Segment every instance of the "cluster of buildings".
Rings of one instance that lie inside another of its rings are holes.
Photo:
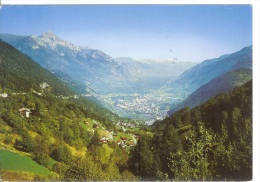
[[[99,129],[99,128],[103,130],[103,135],[99,140],[100,143],[105,144],[106,144],[113,141],[117,143],[118,145],[119,146],[123,148],[127,147],[131,147],[135,146],[137,142],[134,134],[128,137],[122,136],[121,137],[115,132],[111,130],[109,131],[104,128],[100,123],[95,120],[94,120],[87,119],[83,121],[86,125],[90,125],[90,121],[91,122],[93,123],[92,127],[93,127],[92,129],[88,129],[88,131],[92,132],[93,135],[95,133],[95,129]],[[133,123],[117,122],[116,125],[117,126],[121,128],[127,127],[132,128],[136,127],[135,126],[135,124]],[[131,140],[129,137],[132,137]]]
[[[156,101],[153,102],[149,96],[142,96],[144,97],[139,96],[131,100],[126,99],[128,100],[121,99],[117,100],[116,107],[117,105],[117,107],[130,112],[141,113],[148,115],[155,116],[161,116],[165,113],[162,113],[161,109],[159,108],[158,104],[155,104]]]
[[[129,141],[127,137],[122,137],[116,141],[117,144],[123,148],[127,147],[131,147],[135,146],[135,144],[133,140],[131,138]]]
[[[121,122],[117,122],[116,125],[121,127],[134,128],[136,127],[134,123]]]
[[[62,99],[68,99],[72,98],[75,99],[79,99],[79,96],[77,95],[70,96],[58,95],[60,96],[55,96]]]

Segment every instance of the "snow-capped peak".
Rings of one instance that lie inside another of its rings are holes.
[[[32,46],[32,49],[39,49],[40,47],[49,48],[57,52],[60,56],[64,56],[65,55],[63,47],[64,48],[72,50],[72,56],[80,55],[81,56],[90,56],[94,59],[96,59],[103,58],[109,62],[113,62],[113,58],[101,51],[96,49],[90,49],[87,47],[83,47],[75,45],[68,41],[64,40],[56,35],[56,34],[50,31],[44,33],[43,34],[38,36],[33,36],[35,35],[30,36],[35,42],[36,44]]]
[[[51,38],[55,39],[57,37],[56,34],[52,33],[54,32],[49,31],[44,33],[40,36],[42,37]]]
[[[75,45],[74,45],[68,41],[63,40],[57,36],[57,35],[50,31],[48,31],[39,36],[31,36],[31,38],[32,38],[37,42],[39,46],[48,47],[54,49],[58,46],[68,47],[69,48],[76,52],[80,51],[80,47]]]

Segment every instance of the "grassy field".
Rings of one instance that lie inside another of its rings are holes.
[[[0,169],[3,170],[21,171],[28,172],[39,175],[46,176],[47,176],[51,174],[49,170],[46,168],[40,165],[28,157],[20,155],[16,153],[11,152],[3,149],[0,149]]]

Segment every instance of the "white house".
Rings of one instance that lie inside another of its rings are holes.
[[[40,84],[40,87],[43,89],[45,89],[50,86],[48,83],[44,82]]]
[[[30,109],[26,108],[21,108],[19,109],[20,115],[21,113],[24,117],[29,118],[30,117],[30,113],[31,113]]]
[[[2,93],[1,92],[0,97],[7,98],[8,96],[8,94],[6,93]]]

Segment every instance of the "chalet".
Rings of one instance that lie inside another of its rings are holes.
[[[86,120],[84,121],[86,125],[90,125],[89,124],[88,120]]]
[[[79,96],[78,95],[74,95],[73,98],[75,99],[79,99]]]
[[[100,140],[101,143],[107,143],[112,140],[110,137],[102,137]]]
[[[30,109],[26,108],[21,108],[17,111],[19,111],[21,115],[27,118],[31,117],[30,116],[30,112],[31,113]]]
[[[120,138],[124,141],[127,141],[127,137],[122,137]]]
[[[123,132],[127,131],[126,130],[122,125],[121,127]]]
[[[115,142],[119,145],[123,142],[121,141],[123,140],[119,139]]]
[[[119,139],[115,142],[119,145],[117,146],[121,146],[123,148],[127,147],[126,146],[125,142],[123,140]]]
[[[45,89],[50,86],[48,83],[44,82],[40,84],[40,87],[43,89]]]
[[[100,139],[100,142],[104,144],[108,143],[108,138],[103,137],[103,138]]]
[[[0,97],[7,98],[8,96],[8,94],[6,93],[0,93]]]

